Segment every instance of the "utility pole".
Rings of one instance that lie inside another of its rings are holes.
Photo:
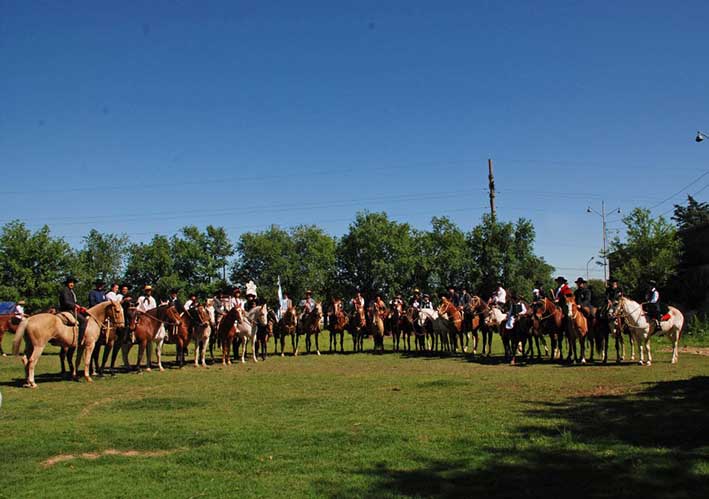
[[[602,201],[601,206],[601,211],[600,213],[594,209],[589,206],[586,211],[589,213],[593,213],[602,218],[602,229],[603,251],[603,258],[604,280],[607,281],[609,277],[608,272],[609,268],[607,250],[607,225],[605,205],[605,201]],[[620,213],[620,208],[615,208],[617,209],[612,210],[612,213]]]
[[[491,216],[494,223],[496,218],[495,201],[495,190],[493,168],[493,164],[492,159],[488,159],[488,163],[489,177],[488,175],[489,183],[489,196],[490,200]]]

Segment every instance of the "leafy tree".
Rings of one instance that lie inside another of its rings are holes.
[[[674,213],[671,219],[676,222],[679,229],[682,230],[692,228],[701,225],[709,223],[709,203],[696,201],[691,195],[688,195],[687,206],[678,205],[674,205]]]
[[[129,241],[127,235],[103,234],[93,229],[83,239],[83,246],[77,253],[70,272],[78,279],[76,290],[77,297],[83,304],[96,279],[101,279],[107,282],[107,287],[112,282],[119,280],[123,273],[124,261]]]
[[[170,243],[167,237],[160,235],[155,235],[149,243],[139,243],[129,245],[125,276],[127,281],[134,286],[137,294],[147,283],[156,287],[156,295],[165,296],[171,287],[183,287],[186,283],[180,279],[174,267],[174,260]]]
[[[57,294],[67,270],[73,263],[75,256],[70,247],[63,239],[51,237],[49,228],[45,226],[33,233],[21,221],[12,221],[3,226],[0,235],[0,295],[3,299],[16,300],[23,299],[27,300],[29,311],[45,308],[57,304]]]
[[[432,231],[416,233],[413,237],[418,262],[414,266],[416,286],[432,290],[441,291],[451,286],[458,288],[465,285],[469,266],[469,253],[465,235],[458,227],[446,217],[433,217],[431,222]]]
[[[294,297],[302,296],[307,289],[311,289],[317,299],[327,299],[333,291],[331,288],[332,278],[335,274],[335,261],[336,243],[334,238],[326,234],[322,229],[312,225],[301,225],[291,229],[291,236],[294,252],[292,256],[292,267],[294,272],[286,283],[289,287]]]
[[[388,295],[408,289],[413,279],[413,271],[417,257],[414,252],[415,248],[410,226],[389,220],[386,213],[378,213],[360,212],[340,241],[337,250],[338,279],[340,279],[344,288],[350,293],[357,287],[370,296],[379,291]]]
[[[491,215],[485,214],[480,225],[474,228],[468,236],[468,241],[472,260],[479,275],[473,283],[473,288],[487,297],[495,288],[498,281],[509,290],[514,290],[528,298],[536,280],[546,285],[550,284],[553,267],[547,264],[544,259],[535,255],[533,251],[535,232],[531,222],[522,218],[515,223],[496,221]],[[475,278],[474,272],[470,272],[471,278]]]
[[[655,280],[660,287],[665,286],[676,272],[681,254],[681,242],[677,235],[677,229],[663,217],[653,219],[648,209],[636,208],[630,214],[623,218],[623,222],[626,227],[626,241],[622,242],[618,237],[613,240],[610,246],[613,274],[622,284],[623,289],[638,298],[642,297],[649,280]]]

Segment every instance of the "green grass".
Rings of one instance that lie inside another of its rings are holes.
[[[4,398],[0,414],[0,497],[125,497],[334,496],[370,497],[407,496],[484,497],[488,496],[659,497],[697,497],[709,482],[709,439],[706,397],[709,387],[709,357],[685,354],[674,367],[656,342],[654,365],[649,368],[628,364],[569,367],[546,362],[512,367],[494,358],[483,362],[469,357],[355,354],[270,358],[265,362],[204,369],[187,368],[140,374],[127,373],[96,380],[93,385],[57,380],[44,375],[59,371],[55,349],[44,355],[39,364],[38,390],[16,387],[23,370],[17,358],[0,358],[0,389]],[[95,459],[77,458],[44,467],[46,459],[63,454],[101,453],[107,449],[168,452],[157,456],[106,455]],[[7,335],[3,344],[8,352],[12,335]]]

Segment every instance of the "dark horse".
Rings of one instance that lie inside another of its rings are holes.
[[[330,336],[329,351],[337,350],[337,337],[339,334],[340,340],[340,351],[344,353],[344,332],[349,322],[349,318],[342,310],[342,305],[341,300],[332,299],[333,300],[328,309],[328,317]]]

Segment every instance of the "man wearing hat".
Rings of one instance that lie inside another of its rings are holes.
[[[123,298],[122,294],[119,293],[119,285],[116,283],[112,283],[110,287],[110,291],[106,293],[106,299],[111,301],[115,301],[122,302],[122,298]]]
[[[18,300],[20,301],[16,302],[14,311],[14,315],[17,319],[21,320],[27,316],[24,311],[24,307],[26,304],[25,300]]]
[[[606,288],[605,294],[607,302],[607,307],[610,308],[614,303],[618,302],[623,295],[622,289],[619,287],[619,283],[617,278],[610,278],[608,284]]]
[[[564,313],[564,315],[570,315],[571,311],[569,307],[568,308],[567,297],[573,296],[573,293],[571,289],[568,285],[568,281],[562,276],[558,276],[555,280],[557,284],[557,289],[554,295],[556,302],[560,307]]]
[[[423,300],[422,298],[421,308],[424,309],[428,309],[433,310],[434,308],[432,303],[428,294],[423,294]]]
[[[499,283],[498,281],[496,289],[492,294],[490,301],[490,305],[496,305],[502,310],[504,310],[505,305],[507,301],[507,294],[500,281]]]
[[[241,290],[237,285],[233,291],[233,295],[230,300],[230,304],[229,311],[232,308],[239,308],[243,309],[246,302],[241,296]]]
[[[534,302],[538,302],[543,300],[544,296],[543,284],[541,282],[537,281],[532,291],[532,301]]]
[[[184,313],[185,308],[179,298],[178,295],[179,290],[175,288],[172,288],[169,293],[168,304],[174,306],[179,313]]]
[[[144,294],[140,296],[137,301],[137,309],[142,312],[146,312],[153,309],[157,308],[157,303],[155,299],[152,295],[153,289],[151,285],[144,285]]]
[[[105,284],[103,280],[97,279],[94,283],[95,288],[90,292],[88,298],[89,308],[90,308],[100,303],[107,301],[106,295],[104,289]]]
[[[646,303],[643,304],[643,308],[647,314],[648,318],[656,321],[656,328],[659,329],[661,317],[660,310],[660,295],[658,290],[656,281],[650,280],[648,283],[648,289],[645,297]]]
[[[86,326],[86,319],[84,315],[86,309],[77,303],[76,295],[74,289],[76,281],[75,277],[68,277],[65,281],[65,287],[60,291],[58,312],[69,312],[77,321],[79,325],[78,337],[79,336],[77,345],[81,343]]]
[[[305,294],[305,298],[301,301],[299,305],[302,310],[301,319],[303,314],[312,312],[315,308],[315,301],[312,297],[312,290],[306,290]]]
[[[413,291],[413,296],[411,297],[409,302],[412,307],[416,309],[419,309],[421,304],[420,291],[417,287]]]
[[[578,277],[575,283],[577,288],[574,292],[576,302],[587,319],[591,318],[593,313],[592,298],[591,290],[587,286],[587,282],[582,277]]]

